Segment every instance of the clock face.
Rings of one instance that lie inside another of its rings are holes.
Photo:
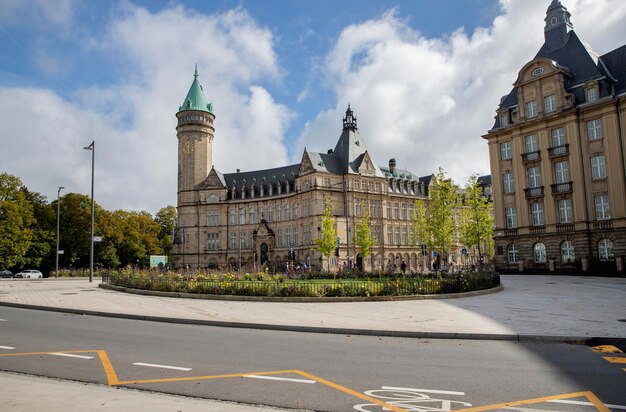
[[[550,21],[553,26],[557,24],[558,22],[558,18],[556,17],[552,17]]]

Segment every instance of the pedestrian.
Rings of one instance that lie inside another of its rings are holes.
[[[407,266],[404,260],[403,260],[401,264],[401,268],[403,275],[406,274],[406,270]]]

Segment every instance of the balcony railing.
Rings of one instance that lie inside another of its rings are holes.
[[[565,145],[556,146],[548,148],[549,159],[550,158],[551,158],[568,155],[569,153],[569,144],[565,144]]]
[[[535,198],[544,196],[544,186],[538,186],[540,187],[528,188],[524,189],[525,193],[527,199]]]
[[[505,229],[504,232],[504,236],[518,236],[518,229],[516,228],[511,228],[509,229]]]
[[[523,163],[527,163],[539,161],[541,160],[541,156],[540,151],[532,151],[534,152],[530,152],[522,154],[522,161]]]
[[[593,222],[594,229],[597,230],[605,230],[612,229],[613,227],[612,220],[608,219],[606,220],[598,220]]]
[[[553,195],[560,194],[564,194],[571,193],[572,191],[572,183],[571,181],[569,182],[560,183],[552,184],[551,187],[552,193]]]
[[[564,224],[557,224],[556,227],[557,232],[570,232],[574,231],[575,227],[573,223],[568,223]]]
[[[541,234],[545,233],[546,229],[545,226],[531,226],[529,229],[530,234]]]

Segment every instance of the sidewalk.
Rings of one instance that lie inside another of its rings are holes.
[[[550,341],[579,340],[593,337],[626,338],[626,278],[506,275],[501,277],[504,290],[493,294],[455,299],[375,302],[339,302],[309,303],[229,301],[143,296],[98,288],[99,278],[90,284],[87,279],[0,280],[0,305],[51,308],[93,314],[225,326],[267,328],[300,331],[316,331],[328,333],[374,334],[378,335],[477,339],[533,340],[538,339]]]

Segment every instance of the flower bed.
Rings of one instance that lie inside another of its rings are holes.
[[[500,284],[499,275],[495,273],[479,272],[471,272],[455,274],[440,278],[426,278],[416,275],[401,277],[360,278],[352,279],[341,278],[335,279],[318,278],[313,274],[309,274],[304,278],[296,279],[279,275],[274,276],[262,273],[238,276],[231,273],[209,273],[187,274],[166,273],[143,271],[125,270],[121,271],[111,271],[103,275],[103,283],[135,289],[158,291],[224,295],[283,297],[354,297],[399,296],[458,293],[493,288]]]

